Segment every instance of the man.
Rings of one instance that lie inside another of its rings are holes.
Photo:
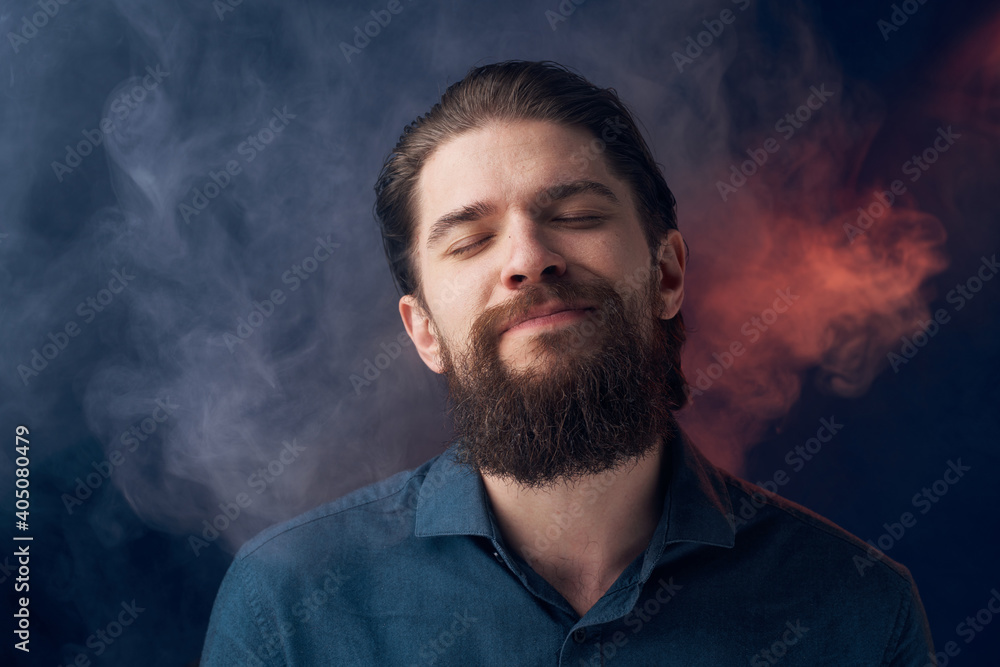
[[[770,665],[925,665],[934,654],[924,612],[910,572],[823,518],[712,467],[678,428],[673,414],[687,403],[680,361],[686,247],[676,227],[674,200],[631,116],[613,91],[600,89],[553,63],[511,61],[474,69],[405,131],[378,179],[376,209],[389,262],[402,293],[399,314],[424,363],[446,377],[458,437],[443,455],[263,532],[242,547],[220,589],[206,641],[205,665],[442,665]]]

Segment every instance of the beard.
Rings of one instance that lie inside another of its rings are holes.
[[[473,324],[467,349],[460,353],[450,350],[441,337],[441,362],[448,385],[448,397],[458,439],[456,450],[457,459],[484,474],[515,482],[524,488],[538,488],[560,481],[572,482],[589,475],[596,475],[634,463],[677,433],[668,384],[676,354],[662,328],[658,275],[654,265],[644,286],[624,299],[607,280],[584,283],[537,283],[518,290],[516,298],[485,311]],[[502,359],[499,350],[505,323],[548,301],[597,304],[584,317],[558,326],[519,333],[506,342],[526,362],[516,369]]]

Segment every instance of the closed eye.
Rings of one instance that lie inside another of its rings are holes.
[[[454,249],[451,253],[453,255],[460,255],[469,251],[481,245],[489,240],[490,236],[488,236],[474,243]]]
[[[475,242],[455,249],[451,251],[450,255],[462,255],[482,245],[493,237],[489,235]],[[601,216],[579,216],[575,217],[568,217],[554,218],[552,222],[582,222],[599,221],[604,218]]]

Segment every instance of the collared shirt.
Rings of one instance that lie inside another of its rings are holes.
[[[223,581],[214,605],[201,664],[205,667],[263,665],[665,665],[690,666],[775,665],[933,665],[933,648],[924,609],[909,571],[821,516],[714,467],[683,435],[669,442],[663,470],[667,480],[662,514],[649,545],[582,618],[554,588],[504,543],[479,474],[455,460],[453,447],[414,470],[400,473],[261,532],[240,549]],[[557,526],[547,536],[558,540]]]

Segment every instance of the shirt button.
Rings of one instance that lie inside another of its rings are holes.
[[[582,629],[576,629],[572,634],[573,640],[577,643],[582,643],[586,640],[587,636],[587,632]]]

